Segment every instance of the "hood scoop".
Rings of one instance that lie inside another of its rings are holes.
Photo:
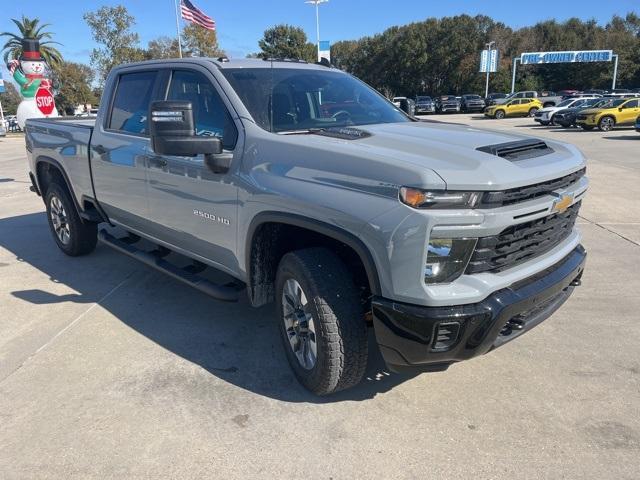
[[[347,140],[356,140],[366,138],[371,136],[372,134],[366,131],[360,129],[349,127],[333,127],[321,129],[314,133],[318,135]]]
[[[510,161],[519,161],[547,155],[555,151],[543,141],[535,139],[522,140],[480,147],[476,150],[503,158]]]

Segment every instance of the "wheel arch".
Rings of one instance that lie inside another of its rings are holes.
[[[346,255],[350,261],[358,261],[362,269],[362,275],[370,294],[381,295],[381,286],[377,268],[370,250],[359,238],[345,230],[322,221],[285,212],[269,211],[260,213],[253,218],[247,232],[245,243],[245,264],[249,297],[253,306],[260,306],[274,301],[275,274],[280,260],[284,254],[300,247],[323,246],[340,250],[339,255]],[[305,238],[297,239],[291,238],[293,233],[300,234]]]
[[[97,209],[94,199],[82,198],[83,203],[87,205],[87,209],[82,207],[75,193],[71,182],[65,170],[57,160],[46,156],[39,156],[35,162],[35,178],[37,183],[37,187],[44,201],[46,196],[47,188],[52,181],[59,179],[65,189],[66,188],[70,195],[78,215],[84,220],[99,222],[104,221],[104,215]]]

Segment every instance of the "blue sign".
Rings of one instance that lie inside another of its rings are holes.
[[[612,50],[593,50],[589,51],[570,51],[548,52],[529,52],[521,54],[521,64],[538,64],[561,63],[574,63],[597,62],[610,62],[613,58],[613,54]]]
[[[499,63],[499,54],[497,49],[490,50],[484,50],[481,52],[480,69],[480,73],[493,72],[497,72]]]

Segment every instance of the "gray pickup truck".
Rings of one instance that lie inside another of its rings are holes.
[[[292,61],[189,58],[129,64],[114,69],[108,77],[97,119],[29,119],[25,136],[33,191],[43,197],[53,238],[62,251],[73,256],[91,253],[98,241],[223,301],[237,301],[244,291],[253,307],[275,302],[285,354],[298,380],[315,394],[328,394],[358,384],[366,368],[368,352],[368,327],[372,327],[380,350],[390,371],[438,371],[501,346],[542,322],[563,304],[580,281],[586,256],[575,223],[587,185],[584,156],[572,145],[410,118],[366,84],[335,68]]]

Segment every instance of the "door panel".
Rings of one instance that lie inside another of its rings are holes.
[[[115,221],[135,228],[148,215],[146,166],[147,158],[150,153],[149,147],[147,114],[150,102],[157,96],[159,77],[158,70],[139,71],[119,75],[112,102],[110,117],[96,126],[91,141],[91,162],[96,195],[108,216]]]
[[[640,111],[640,108],[638,108],[638,100],[631,100],[625,104],[623,109],[618,115],[618,123],[623,124],[630,124],[634,123]]]
[[[237,272],[236,249],[238,190],[230,174],[213,174],[206,165],[202,155],[196,157],[154,156],[147,158],[150,217],[158,238],[170,244],[179,246],[233,272]],[[210,77],[205,72],[196,70],[175,70],[172,75],[166,100],[184,100],[192,102],[197,135],[211,135],[221,137],[226,154],[234,157],[232,165],[238,161],[241,149],[236,147],[238,131]]]

